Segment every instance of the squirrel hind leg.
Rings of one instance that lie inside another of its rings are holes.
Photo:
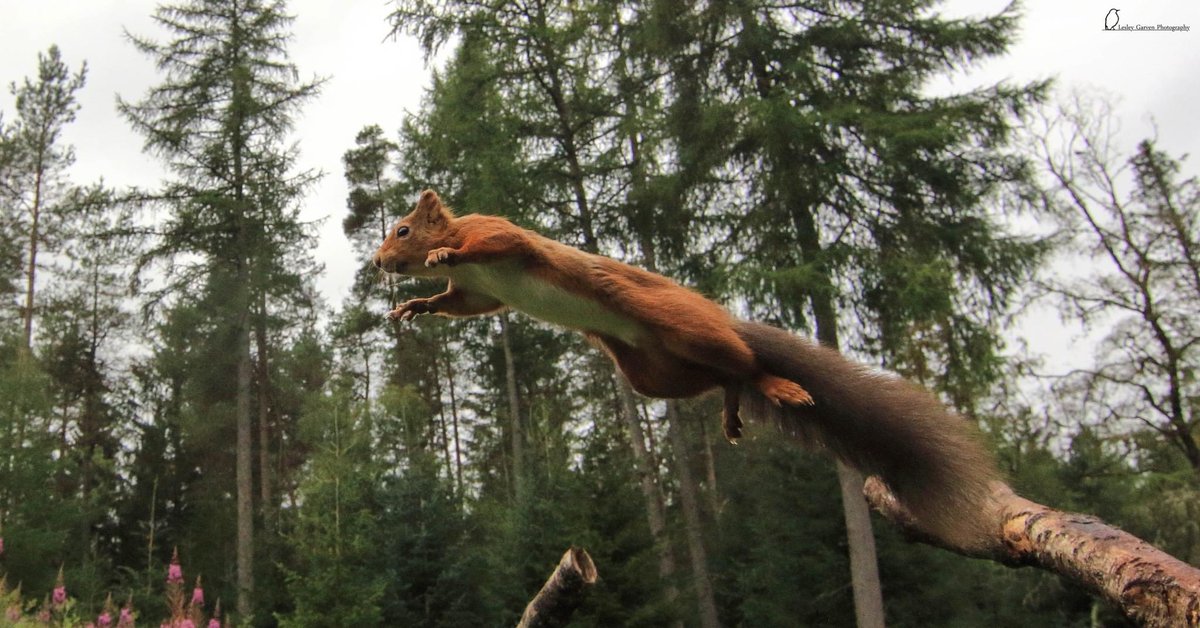
[[[784,404],[796,406],[803,405],[813,405],[814,401],[811,395],[802,387],[793,381],[769,374],[764,373],[755,381],[755,385],[764,396],[778,407]]]

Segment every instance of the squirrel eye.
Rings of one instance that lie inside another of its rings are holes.
[[[397,227],[396,234],[397,238],[406,236],[409,232],[409,227],[405,226]]]

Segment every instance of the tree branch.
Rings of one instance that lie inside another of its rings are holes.
[[[995,536],[982,546],[959,547],[933,535],[897,499],[878,477],[870,477],[864,487],[864,494],[869,504],[914,540],[946,549],[966,556],[991,560],[1011,566],[1032,566],[1058,574],[1102,597],[1139,625],[1150,627],[1200,626],[1200,570],[1168,555],[1136,537],[1108,525],[1095,517],[1058,511],[1020,497],[1002,482],[993,484]]]

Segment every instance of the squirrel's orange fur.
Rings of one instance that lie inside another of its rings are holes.
[[[747,382],[774,404],[812,404],[812,398],[799,384],[767,372],[735,329],[736,319],[719,305],[665,277],[605,257],[590,254],[549,239],[496,216],[471,215],[455,218],[432,190],[423,192],[414,211],[392,227],[373,259],[376,266],[389,273],[450,278],[447,290],[433,297],[409,300],[388,314],[390,318],[406,320],[424,312],[457,317],[486,314],[508,307],[582,332],[605,349],[636,390],[650,397],[675,398],[695,396],[714,387],[724,387],[726,397],[723,424],[727,438],[734,440],[742,434],[738,412],[740,388]]]

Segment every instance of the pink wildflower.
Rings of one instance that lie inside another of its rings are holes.
[[[134,624],[133,610],[127,605],[121,609],[118,619],[118,628],[133,628]]]
[[[8,622],[15,624],[20,621],[22,613],[19,605],[14,604],[8,607],[6,611],[6,618]]]
[[[59,606],[65,603],[67,599],[67,595],[63,573],[63,569],[60,565],[60,570],[57,579],[55,588],[53,589],[52,598],[52,602],[54,606]]]
[[[195,585],[190,604],[194,607],[202,608],[204,605],[204,595],[202,587],[201,579],[198,575]]]
[[[179,628],[196,628],[194,622],[190,619],[184,619],[179,623]]]
[[[170,564],[168,570],[167,580],[168,584],[182,584],[183,580],[183,574],[182,569],[179,563],[178,551],[177,548],[173,551],[173,556]]]
[[[97,620],[96,625],[100,628],[109,628],[112,624],[112,615],[107,611],[103,611],[99,616]]]
[[[211,618],[208,623],[207,628],[221,628],[221,623],[219,619],[215,618]]]

